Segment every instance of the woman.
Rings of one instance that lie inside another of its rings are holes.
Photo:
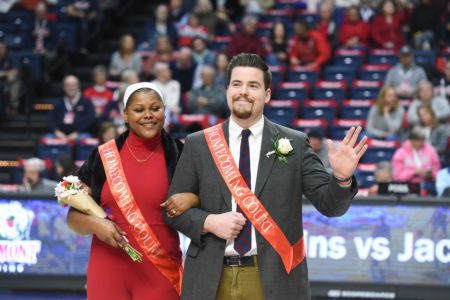
[[[399,139],[399,135],[404,117],[405,110],[400,104],[394,88],[390,86],[384,86],[380,91],[375,105],[370,108],[367,121],[366,130],[368,135],[372,137],[392,140]]]
[[[80,179],[90,188],[92,197],[98,202],[115,222],[84,214],[71,208],[68,214],[67,222],[71,229],[82,235],[93,234],[91,250],[87,273],[87,295],[90,300],[95,299],[179,299],[175,284],[171,283],[166,275],[159,271],[142,249],[142,237],[137,236],[130,228],[130,215],[134,215],[134,210],[123,212],[123,206],[119,207],[115,189],[117,176],[113,178],[115,184],[112,191],[105,174],[112,174],[103,145],[93,151],[78,173]],[[128,86],[124,96],[124,117],[130,128],[116,139],[104,145],[117,147],[120,156],[114,161],[119,161],[118,169],[123,168],[123,172],[130,189],[128,195],[132,195],[144,219],[141,224],[150,226],[160,244],[167,255],[167,264],[181,266],[181,257],[178,234],[164,223],[160,205],[164,202],[181,148],[181,144],[170,137],[163,129],[165,114],[164,100],[160,91],[151,83],[139,83]],[[144,255],[142,263],[134,263],[121,248],[127,242]],[[193,204],[197,203],[197,197],[191,194],[182,194],[187,202]],[[187,210],[176,206],[176,212],[172,203],[170,211],[176,215]],[[102,161],[108,162],[105,166]]]
[[[223,53],[218,53],[216,56],[215,65],[214,65],[216,73],[215,78],[215,84],[217,85],[225,88],[227,80],[227,68],[229,60],[227,55]]]
[[[131,35],[127,34],[121,37],[120,42],[120,49],[113,53],[110,64],[110,75],[114,77],[118,77],[124,69],[130,69],[135,70],[139,75],[142,71],[142,66],[143,64],[141,56],[135,51],[135,43],[134,39]]]
[[[420,124],[419,123],[418,108],[423,105],[430,106],[434,112],[439,122],[446,123],[450,115],[450,106],[446,98],[441,96],[435,96],[434,89],[432,83],[426,80],[423,80],[418,84],[417,89],[417,98],[413,100],[408,109],[407,115],[409,124],[412,126]]]
[[[423,105],[418,108],[418,114],[421,128],[423,129],[426,135],[427,142],[433,146],[436,150],[442,162],[444,162],[447,148],[447,142],[448,142],[446,130],[447,124],[439,124],[438,120],[434,112],[430,106]]]
[[[340,46],[344,46],[350,48],[360,46],[368,46],[369,37],[370,33],[370,29],[369,24],[361,20],[357,6],[352,6],[347,9],[347,14],[343,24],[342,25],[339,34],[339,42]]]
[[[407,22],[407,14],[405,8],[401,11],[397,11],[395,4],[392,0],[382,1],[381,8],[381,13],[373,19],[371,28],[372,32],[373,47],[377,48],[394,49],[398,49],[405,43],[402,30],[403,25]]]
[[[269,55],[267,57],[267,63],[270,65],[280,65],[287,64],[288,60],[288,55],[287,51],[288,47],[288,37],[286,28],[283,22],[277,20],[273,25],[270,35],[270,46],[271,50]]]
[[[393,176],[394,181],[418,183],[422,183],[423,187],[430,191],[434,191],[434,181],[441,166],[436,150],[429,144],[425,140],[426,137],[424,131],[416,125],[409,134],[409,139],[403,143],[401,148],[396,151],[392,158]]]

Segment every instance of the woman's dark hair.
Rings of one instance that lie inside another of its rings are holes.
[[[162,98],[160,97],[159,93],[152,89],[148,88],[140,88],[132,93],[129,97],[127,102],[126,105],[125,109],[129,106],[132,101],[135,94],[140,92],[149,93],[153,93],[154,96],[160,101],[164,104],[164,102]]]
[[[70,175],[74,175],[78,169],[78,168],[75,164],[73,157],[70,155],[62,155],[57,159],[56,163],[60,165],[62,168],[62,174],[56,174],[59,176],[62,178],[62,177]]]
[[[232,72],[235,67],[253,67],[263,71],[265,89],[269,88],[271,81],[272,77],[269,68],[262,58],[259,55],[255,54],[242,53],[235,56],[231,59],[227,68],[227,81],[226,86],[228,87],[231,77]]]

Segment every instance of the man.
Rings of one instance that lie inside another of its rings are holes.
[[[81,97],[80,84],[78,78],[72,75],[69,75],[64,78],[63,85],[65,96],[55,104],[53,110],[49,111],[48,122],[48,127],[56,137],[75,141],[79,137],[80,133],[87,133],[95,123],[95,112],[94,107],[90,101]]]
[[[379,183],[388,183],[392,182],[392,166],[390,162],[388,161],[382,161],[377,164],[374,172],[375,182],[369,189],[368,191],[369,195],[378,195],[379,193]]]
[[[179,81],[172,79],[172,72],[168,64],[161,62],[157,62],[154,67],[154,71],[155,79],[151,83],[155,84],[157,88],[161,91],[164,97],[165,101],[165,106],[169,109],[171,113],[177,114],[181,112],[180,99],[181,87]]]
[[[271,92],[270,88],[271,74],[263,60],[256,54],[241,54],[233,57],[228,67],[227,101],[232,117],[218,126],[188,136],[169,191],[169,196],[181,191],[192,192],[200,196],[200,207],[190,209],[179,217],[172,207],[172,202],[178,202],[176,195],[163,205],[173,218],[166,218],[168,223],[192,239],[187,252],[181,299],[310,299],[306,260],[300,262],[304,255],[302,220],[302,194],[308,197],[321,212],[328,216],[341,215],[347,210],[353,197],[357,191],[357,184],[352,174],[360,158],[367,148],[365,138],[353,149],[361,129],[352,128],[338,148],[334,148],[329,140],[329,160],[335,176],[328,175],[319,159],[312,151],[305,134],[275,124],[263,117],[264,105],[270,101]],[[215,146],[210,143],[211,132],[223,129],[228,148],[223,149],[225,154],[240,166],[233,167],[234,175],[243,177],[233,177],[246,185],[258,200],[251,199],[258,209],[267,210],[256,220],[251,212],[246,218],[254,220],[250,224],[239,210],[249,210],[244,204],[238,209],[235,201],[237,197],[242,205],[241,197],[233,188],[233,199],[224,176],[218,170],[209,148],[213,149],[216,158]],[[272,242],[280,240],[285,244],[289,242],[288,255],[278,252],[279,247]],[[278,235],[267,236],[267,232],[271,233],[276,228]],[[274,141],[278,139],[278,146],[275,150]],[[295,244],[294,250],[289,246]]]
[[[45,164],[41,159],[37,158],[30,158],[25,161],[24,165],[24,169],[23,184],[20,186],[19,191],[24,192],[53,193],[56,186],[57,182],[44,178]]]
[[[226,53],[230,57],[231,57],[240,53],[255,53],[263,57],[267,55],[264,45],[263,41],[257,33],[258,22],[258,18],[253,15],[248,15],[243,18],[242,23],[242,32],[238,32],[233,35]]]
[[[211,66],[204,65],[202,69],[201,74],[203,84],[200,88],[194,89],[189,93],[188,111],[193,114],[211,114],[219,117],[223,115],[226,100],[224,94],[224,88],[219,86],[214,82],[215,70]]]
[[[388,71],[386,78],[385,84],[389,85],[394,87],[398,96],[402,98],[406,98],[410,99],[414,97],[414,94],[419,83],[420,82],[427,79],[425,72],[421,67],[416,65],[414,59],[412,51],[410,47],[406,45],[400,49],[399,62],[393,67]]]
[[[295,36],[290,39],[289,46],[289,57],[291,65],[296,65],[303,66],[309,69],[318,71],[329,59],[331,55],[331,48],[326,39],[325,40],[320,32],[308,28],[308,24],[303,20],[296,20],[294,23],[294,28]]]

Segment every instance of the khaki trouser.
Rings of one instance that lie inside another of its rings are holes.
[[[236,267],[224,266],[222,270],[220,284],[217,293],[216,300],[263,300],[264,298],[259,272],[257,260],[256,255],[254,258],[255,266]]]

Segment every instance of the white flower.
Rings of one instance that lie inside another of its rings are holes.
[[[278,147],[277,149],[281,154],[286,155],[292,151],[293,149],[292,145],[291,144],[289,139],[285,138],[280,138],[278,142]]]
[[[63,180],[68,182],[71,183],[77,183],[79,182],[79,178],[77,176],[69,175],[71,176],[67,176],[63,177]]]

